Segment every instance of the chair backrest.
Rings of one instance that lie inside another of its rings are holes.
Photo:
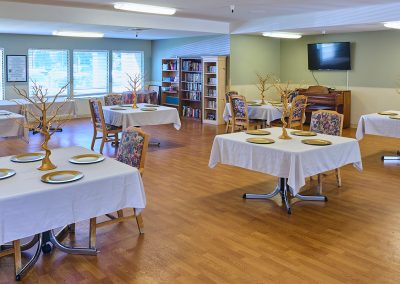
[[[310,124],[310,130],[322,134],[340,136],[342,135],[343,125],[343,115],[335,111],[321,110],[312,112]]]
[[[229,103],[230,101],[230,96],[234,95],[238,95],[238,92],[236,91],[230,91],[226,93],[225,94],[226,103]]]
[[[130,127],[123,131],[116,157],[116,160],[131,166],[139,169],[142,174],[143,172],[148,146],[149,140],[149,135],[145,133],[142,129],[134,127]]]
[[[102,104],[100,100],[98,99],[89,99],[89,103],[91,114],[91,116],[94,128],[98,128],[101,127],[104,131],[106,128],[106,126],[103,112],[102,108]]]
[[[288,102],[291,103],[292,103],[292,102],[299,94],[299,90],[295,90],[288,94]]]
[[[291,104],[290,112],[289,117],[289,125],[290,123],[290,122],[299,121],[301,122],[302,121],[304,116],[307,103],[307,97],[303,95],[297,95],[293,100]]]
[[[244,96],[238,95],[231,95],[229,99],[230,99],[230,105],[232,117],[232,119],[236,121],[237,120],[244,121],[244,120],[248,121],[248,109],[246,99]]]
[[[152,95],[151,98],[151,104],[160,104],[160,88],[162,88],[158,85],[149,85],[147,89],[149,91],[153,93],[155,93],[155,95]]]
[[[122,95],[118,94],[109,94],[104,97],[105,104],[106,106],[121,105],[123,104],[123,99]]]

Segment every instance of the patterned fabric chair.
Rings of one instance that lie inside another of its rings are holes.
[[[297,95],[293,100],[291,104],[290,112],[288,122],[288,126],[289,128],[293,128],[300,127],[301,130],[303,130],[303,124],[307,102],[307,97],[302,95]]]
[[[118,94],[109,94],[104,97],[105,105],[107,106],[122,105],[123,103],[123,99],[122,95]]]
[[[299,95],[299,91],[297,90],[296,90],[292,92],[288,95],[288,102],[291,103],[292,103],[293,100]]]
[[[232,128],[231,132],[233,133],[238,128],[239,130],[246,129],[254,128],[257,129],[258,127],[262,128],[262,124],[260,121],[250,120],[249,121],[248,114],[248,108],[246,100],[244,96],[236,95],[231,95],[230,98],[230,104],[232,119]]]
[[[230,101],[230,97],[233,95],[238,95],[238,92],[236,91],[230,91],[225,94],[226,103],[229,103]],[[229,131],[229,128],[232,127],[232,116],[229,116],[229,118],[227,122],[226,123],[226,133],[230,132]]]
[[[342,136],[343,124],[343,115],[335,111],[323,110],[312,112],[310,124],[310,131],[313,131],[317,133],[338,136]],[[340,169],[336,169],[335,171],[337,182],[337,186],[341,188],[341,174]],[[318,173],[318,184],[320,195],[322,192],[322,175]]]
[[[154,91],[151,91],[141,90],[137,92],[137,103],[157,104],[158,104],[158,93]],[[133,104],[133,96],[132,92],[128,91],[123,93],[122,92],[123,99],[123,103],[126,104]]]
[[[122,132],[122,127],[118,127],[110,124],[106,124],[103,113],[101,101],[96,99],[90,99],[89,102],[92,120],[94,131],[91,146],[91,148],[93,151],[96,139],[100,139],[102,140],[100,148],[100,153],[102,154],[105,142],[114,142],[117,147],[119,142],[118,137],[118,133]],[[97,132],[102,132],[102,136],[97,137]]]

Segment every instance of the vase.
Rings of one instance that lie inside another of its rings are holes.
[[[42,121],[43,122],[41,131],[40,133],[44,136],[44,140],[42,144],[41,143],[41,147],[45,152],[45,156],[40,167],[38,169],[42,171],[48,171],[57,168],[57,166],[52,163],[50,159],[51,152],[49,148],[48,147],[48,143],[51,137],[49,130],[50,126],[47,125],[46,117],[44,112],[44,117]]]
[[[133,103],[132,107],[133,109],[137,109],[138,108],[137,105],[137,95],[135,91],[132,92]]]

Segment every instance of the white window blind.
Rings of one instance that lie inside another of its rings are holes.
[[[126,91],[128,86],[129,86],[128,81],[128,76],[125,74],[129,74],[130,76],[134,76],[139,73],[142,78],[144,72],[143,63],[143,52],[116,51],[112,51],[112,92],[118,93]]]
[[[4,49],[0,48],[0,100],[1,100],[5,99],[4,84]]]
[[[108,80],[109,70],[109,60],[108,51],[73,51],[73,67],[74,89],[74,96],[101,94],[108,93],[109,79]]]
[[[48,89],[48,96],[53,96],[59,92],[61,88],[65,86],[69,81],[69,59],[68,50],[57,50],[35,49],[29,49],[28,53],[29,63],[29,88],[32,92],[32,81],[43,87],[43,89]],[[62,95],[67,96],[69,88],[66,89]]]

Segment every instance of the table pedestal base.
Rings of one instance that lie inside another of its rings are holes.
[[[400,150],[398,151],[397,152],[397,156],[382,156],[382,160],[385,161],[400,161]]]
[[[274,191],[268,194],[255,194],[247,193],[243,195],[243,198],[248,199],[271,199],[277,195],[280,194],[282,199],[282,203],[285,204],[286,209],[289,215],[290,213],[291,215],[291,208],[289,199],[288,194],[288,190],[289,186],[287,184],[287,179],[285,178],[279,178],[279,181]],[[297,193],[294,197],[300,199],[298,200],[307,201],[321,201],[325,202],[328,200],[326,196],[319,195],[315,196],[306,196],[298,194]]]

